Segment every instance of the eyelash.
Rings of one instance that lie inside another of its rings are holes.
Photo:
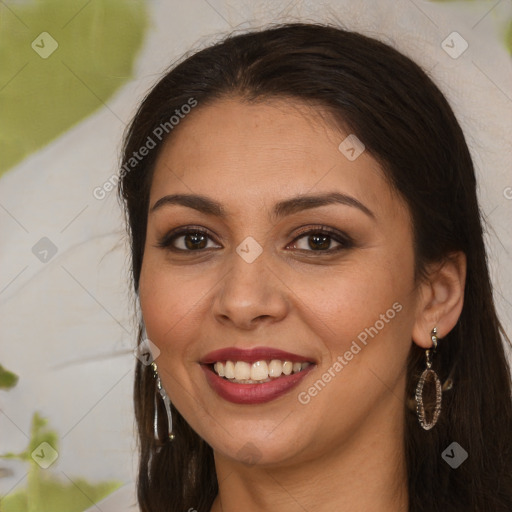
[[[324,226],[319,225],[310,227],[306,230],[299,232],[292,242],[293,245],[299,240],[309,235],[318,234],[327,235],[334,241],[340,244],[338,247],[326,250],[317,250],[297,249],[298,251],[323,254],[330,254],[352,248],[354,244],[353,240],[346,234]],[[172,231],[161,238],[158,242],[156,246],[177,253],[191,253],[195,252],[200,253],[209,249],[201,249],[193,250],[179,249],[172,246],[173,241],[183,236],[191,234],[199,234],[204,235],[211,239],[213,238],[207,230],[203,228],[191,226],[177,231]]]

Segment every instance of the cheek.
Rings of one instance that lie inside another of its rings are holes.
[[[298,401],[312,414],[321,416],[326,425],[336,425],[342,429],[349,429],[362,422],[363,418],[385,401],[385,397],[393,396],[390,407],[401,407],[407,357],[411,343],[410,335],[414,321],[413,314],[414,310],[410,303],[410,282],[382,267],[373,267],[373,271],[339,273],[336,279],[328,279],[312,293],[304,281],[301,288],[293,289],[306,307],[301,309],[308,312],[306,321],[310,330],[316,333],[321,340],[324,352],[322,363],[308,384],[297,389]]]
[[[367,259],[330,272],[323,277],[318,275],[311,279],[297,279],[292,288],[298,299],[297,303],[303,303],[302,311],[307,311],[310,318],[308,323],[316,323],[322,338],[330,340],[329,345],[333,350],[341,351],[361,334],[360,338],[364,339],[366,331],[376,324],[379,331],[389,331],[389,327],[405,311],[404,302],[408,303],[411,286],[412,274],[407,271],[406,261],[402,267],[396,262],[381,260],[377,264]],[[396,313],[400,309],[400,315]]]
[[[219,284],[219,275],[211,269],[173,266],[167,265],[160,255],[148,251],[142,266],[139,286],[141,307],[148,338],[162,351],[158,363],[170,373],[177,376],[187,369],[196,366],[199,356],[205,352],[201,344],[206,336],[200,333],[204,330],[208,306],[211,302],[212,295]]]
[[[167,351],[172,345],[171,341],[181,339],[175,335],[175,330],[179,328],[179,324],[185,320],[197,299],[194,287],[198,284],[191,280],[187,281],[180,277],[179,271],[167,268],[165,264],[155,258],[154,259],[149,251],[144,257],[140,279],[139,290],[141,307],[148,338],[156,344],[161,351]]]
[[[309,316],[305,321],[311,330],[322,340],[325,356],[314,380],[323,379],[329,389],[324,393],[321,382],[315,389],[301,388],[303,401],[316,402],[313,408],[318,408],[326,414],[337,418],[339,410],[364,411],[374,403],[382,393],[395,388],[395,395],[400,396],[400,384],[405,375],[407,357],[411,344],[411,333],[414,322],[413,279],[413,262],[411,254],[390,253],[387,257],[377,250],[373,256],[341,268],[324,279],[297,282],[294,291],[304,305],[302,309]],[[328,404],[335,399],[341,406],[335,411]]]

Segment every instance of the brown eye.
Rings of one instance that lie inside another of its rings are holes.
[[[173,251],[191,252],[204,250],[208,248],[208,241],[213,239],[204,229],[186,229],[178,232],[172,232],[163,237],[158,243],[158,247],[166,248]]]
[[[346,235],[330,229],[328,228],[322,227],[317,229],[311,229],[303,233],[296,238],[293,243],[293,248],[309,252],[320,252],[329,253],[352,247],[354,242]],[[338,245],[332,248],[332,244],[336,244]],[[299,243],[302,239],[303,241]]]
[[[200,249],[204,249],[207,244],[207,236],[201,233],[191,233],[183,236],[184,242],[185,247],[190,250]]]
[[[321,234],[314,234],[308,236],[308,243],[310,248],[315,249],[329,249],[331,242],[331,238],[329,235]]]

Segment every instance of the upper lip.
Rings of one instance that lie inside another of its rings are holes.
[[[315,362],[309,357],[269,347],[262,346],[249,349],[244,349],[231,347],[215,350],[204,356],[200,361],[201,364],[210,364],[222,361],[244,361],[250,363],[262,360],[269,360],[276,359],[284,361],[299,362]]]

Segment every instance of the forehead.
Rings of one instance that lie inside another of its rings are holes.
[[[376,160],[366,150],[353,160],[353,153],[344,152],[353,139],[344,142],[350,134],[337,126],[332,117],[325,109],[290,100],[269,100],[252,104],[233,98],[199,106],[174,130],[162,149],[156,164],[151,190],[151,205],[163,194],[180,193],[194,193],[212,196],[234,209],[244,204],[262,205],[293,195],[336,191],[353,195],[363,202],[387,209],[397,200]]]

